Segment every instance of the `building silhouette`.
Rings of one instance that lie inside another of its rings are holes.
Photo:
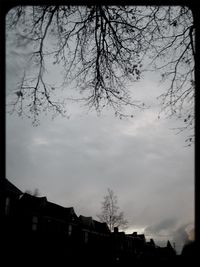
[[[64,207],[48,201],[47,197],[39,197],[24,193],[9,181],[5,179],[1,183],[0,195],[2,204],[1,211],[3,224],[1,228],[3,239],[3,247],[2,254],[7,262],[15,260],[15,264],[24,261],[24,258],[32,259],[37,265],[38,262],[59,264],[63,261],[71,262],[75,265],[79,263],[95,266],[96,265],[110,264],[112,266],[124,266],[124,264],[133,264],[137,266],[150,263],[171,263],[177,261],[177,257],[174,249],[169,241],[167,243],[165,247],[160,247],[156,245],[153,239],[147,242],[144,234],[138,234],[135,232],[128,234],[115,228],[113,232],[110,231],[107,224],[82,215],[78,216],[75,212],[73,207]],[[12,259],[11,255],[15,255]]]

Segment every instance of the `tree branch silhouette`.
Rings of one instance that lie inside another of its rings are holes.
[[[52,99],[54,88],[46,80],[45,74],[47,66],[47,58],[53,58],[53,64],[61,64],[64,70],[63,87],[67,84],[75,82],[75,87],[83,96],[80,100],[84,101],[85,105],[100,112],[105,107],[110,106],[118,117],[127,116],[124,112],[125,106],[130,106],[134,109],[142,109],[146,107],[142,102],[132,98],[130,92],[127,88],[128,83],[138,81],[145,70],[150,69],[161,72],[163,81],[166,85],[166,89],[160,96],[162,103],[162,111],[168,112],[170,116],[182,117],[186,128],[194,128],[194,94],[195,84],[194,79],[195,57],[195,27],[192,12],[188,7],[178,6],[149,6],[145,7],[139,6],[97,6],[17,6],[7,14],[7,32],[18,28],[21,32],[17,34],[17,40],[25,43],[33,49],[25,70],[22,81],[17,90],[17,97],[13,104],[20,115],[24,113],[34,114],[34,120],[36,121],[41,111],[51,110],[58,114],[64,114],[65,104],[64,100],[60,102]],[[24,105],[21,104],[24,99]]]

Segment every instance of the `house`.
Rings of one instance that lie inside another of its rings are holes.
[[[71,238],[77,230],[78,224],[78,217],[75,213],[73,207],[64,207],[51,202],[47,201],[45,206],[43,208],[42,213],[43,227],[43,231],[47,231],[48,233],[64,235],[65,237],[69,237]]]
[[[17,223],[18,227],[18,231],[23,233],[27,233],[42,231],[42,211],[47,202],[47,198],[45,197],[39,197],[33,196],[27,193],[24,193],[19,199],[17,209],[18,212],[17,217],[18,218]]]
[[[7,236],[10,234],[12,235],[13,230],[15,226],[16,207],[20,196],[23,194],[22,191],[5,178],[0,180],[0,193],[1,213],[1,222],[2,226],[1,229],[3,229],[5,235]]]
[[[1,225],[0,230],[1,228],[1,260],[4,262],[2,258],[4,257],[5,260],[9,260],[10,254],[14,255],[16,253],[17,249],[16,249],[20,238],[16,238],[16,220],[15,220],[17,212],[16,209],[19,198],[22,193],[22,191],[5,178],[0,179],[0,200],[1,210],[0,208],[1,215],[1,219],[0,221]]]
[[[86,264],[94,264],[94,266],[97,262],[100,264],[104,266],[107,262],[107,260],[110,256],[110,231],[106,223],[99,222],[95,220],[91,217],[88,217],[81,215],[79,217],[79,238],[78,242],[79,246],[79,254],[82,262]]]
[[[157,247],[156,252],[156,257],[161,261],[168,261],[172,259],[174,259],[174,258],[176,255],[175,249],[172,246],[169,240],[168,239],[167,244],[165,247]]]
[[[68,257],[68,260],[75,252],[75,248],[77,239],[78,225],[78,217],[75,213],[73,207],[68,207],[66,208],[57,204],[48,201],[46,197],[38,197],[25,193],[19,197],[17,209],[17,227],[18,239],[20,239],[20,245],[27,254],[39,259],[41,258],[45,262],[57,261],[63,259],[64,257]]]
[[[111,233],[111,246],[112,262],[115,264],[119,262],[123,261],[124,254],[126,250],[126,237],[125,232],[119,232],[118,227],[114,227],[114,232]]]
[[[9,181],[5,178],[0,180],[0,199],[2,204],[3,202],[3,206],[1,212],[5,217],[9,217],[13,215],[15,210],[15,207],[20,195],[23,194],[21,190],[19,189]]]
[[[102,222],[100,222],[93,219],[94,227],[94,231],[100,236],[104,236],[104,237],[109,235],[110,234],[110,230],[107,224],[108,223]]]
[[[144,247],[144,252],[143,256],[147,259],[151,260],[152,259],[155,257],[156,253],[157,246],[156,246],[154,241],[151,237],[150,241],[146,242],[145,246]]]
[[[73,207],[66,208],[54,203],[48,201],[46,197],[38,197],[25,193],[20,197],[18,204],[18,215],[20,223],[19,224],[19,229],[24,232],[24,231],[29,232],[36,232],[45,235],[49,234],[54,235],[61,235],[65,237],[71,237],[76,228],[78,224],[78,218],[74,211]]]
[[[75,212],[73,207],[66,207],[50,202],[45,196],[41,197],[34,196],[23,192],[6,179],[1,182],[0,195],[3,205],[2,212],[5,224],[2,228],[6,238],[2,238],[5,249],[3,253],[8,252],[8,255],[13,254],[20,255],[20,263],[23,259],[24,255],[37,260],[42,258],[45,264],[55,262],[65,260],[75,265],[80,262],[84,265],[94,265],[97,263],[103,266],[109,263],[115,265],[128,266],[129,263],[136,266],[141,263],[148,263],[165,262],[169,260],[174,260],[175,252],[168,240],[166,247],[158,247],[152,238],[148,243],[144,234],[137,234],[137,231],[130,234],[119,231],[117,227],[114,228],[114,232],[111,232],[107,224],[95,220],[91,217],[87,217],[82,215],[78,217]]]

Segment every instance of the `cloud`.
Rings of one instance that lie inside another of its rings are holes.
[[[147,226],[144,231],[145,231],[145,234],[149,235],[149,234],[153,235],[157,235],[167,232],[175,227],[177,223],[177,219],[175,218],[169,218],[164,220],[163,220],[156,224],[151,226]]]
[[[176,245],[177,246],[177,250],[180,254],[181,253],[183,246],[193,240],[194,240],[194,223],[189,222],[181,225],[174,231],[173,236],[173,241]],[[188,230],[188,226],[189,228],[191,230]]]
[[[177,214],[177,206],[180,212],[182,202],[185,198],[187,210],[191,211],[187,216],[183,210],[180,217],[190,216],[192,211],[191,195],[185,196],[182,192],[186,193],[191,182],[191,172],[192,168],[182,164],[183,159],[193,162],[189,155],[184,159],[184,154],[173,145],[175,141],[171,140],[166,131],[162,127],[155,130],[153,136],[152,124],[148,125],[143,124],[143,128],[138,127],[138,135],[124,134],[124,128],[132,127],[132,121],[121,121],[111,117],[96,117],[92,115],[73,118],[68,120],[43,121],[40,127],[33,128],[28,125],[27,121],[9,117],[7,123],[7,172],[11,178],[17,176],[21,187],[39,188],[41,193],[46,194],[50,199],[63,205],[76,205],[80,213],[86,206],[89,214],[94,216],[100,207],[101,200],[108,186],[112,188],[118,196],[120,206],[127,216],[130,223],[144,226],[152,223],[165,214]],[[180,143],[180,139],[173,137]],[[180,183],[183,184],[180,191]]]
[[[183,223],[183,221],[181,221],[179,217],[175,217],[173,218],[167,218],[164,220],[159,221],[159,222],[152,225],[146,227],[144,230],[145,235],[150,238],[154,238],[157,244],[158,245],[165,246],[167,240],[170,240],[174,245],[178,254],[180,254],[184,245],[190,241],[188,240],[193,240],[194,225],[195,224],[190,222],[186,223]],[[189,230],[187,229],[189,226]]]
[[[32,127],[31,121],[7,114],[6,121],[6,175],[11,181],[22,190],[32,190],[36,188],[51,201],[64,206],[73,206],[78,214],[95,217],[100,210],[102,200],[108,187],[113,189],[118,198],[120,208],[125,214],[129,222],[129,228],[145,229],[148,233],[163,235],[173,234],[177,230],[175,237],[180,239],[182,228],[178,230],[185,222],[192,221],[194,217],[194,148],[184,148],[186,133],[177,134],[169,128],[177,127],[178,121],[171,119],[158,119],[159,106],[155,99],[161,92],[157,85],[157,77],[153,76],[132,85],[131,92],[135,99],[141,99],[152,105],[150,109],[139,112],[134,111],[134,118],[120,120],[114,117],[111,111],[105,110],[99,117],[94,112],[88,113],[76,103],[70,103],[70,119],[58,117],[52,121],[50,116],[41,115],[41,124],[37,127]],[[18,61],[19,57],[15,55],[11,44],[9,50],[11,56],[7,62],[7,92],[11,92],[16,86],[21,76],[20,68],[23,64],[25,55]],[[51,80],[57,81],[57,74],[52,73]]]

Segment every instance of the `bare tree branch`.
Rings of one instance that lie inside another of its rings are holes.
[[[122,212],[118,212],[118,210],[119,210],[117,197],[112,190],[108,188],[108,194],[104,197],[104,201],[102,203],[102,209],[101,214],[98,214],[97,216],[100,220],[102,222],[106,222],[108,225],[111,231],[113,231],[115,226],[116,227],[126,228],[128,222],[124,218],[124,213]]]
[[[7,16],[7,33],[17,28],[19,32],[16,36],[18,43],[23,43],[32,48],[32,54],[28,61],[29,65],[24,72],[22,82],[16,91],[23,95],[17,95],[16,101],[12,102],[15,108],[22,114],[22,99],[24,112],[34,114],[34,120],[37,120],[38,116],[42,110],[51,110],[58,114],[64,114],[64,102],[54,101],[52,97],[53,90],[46,80],[45,74],[47,60],[53,59],[53,64],[61,64],[64,70],[63,87],[70,83],[85,96],[81,98],[89,108],[93,108],[100,112],[105,106],[110,106],[118,117],[134,115],[125,113],[125,109],[128,105],[134,109],[142,109],[146,108],[143,103],[131,98],[131,94],[127,88],[128,83],[138,81],[148,61],[155,71],[161,72],[162,80],[166,86],[166,91],[159,97],[162,101],[162,111],[170,112],[170,117],[180,113],[184,121],[190,114],[190,126],[194,126],[194,113],[193,108],[195,84],[194,79],[195,57],[195,26],[191,10],[187,7],[179,6],[97,6],[85,6],[19,6],[11,10]]]

